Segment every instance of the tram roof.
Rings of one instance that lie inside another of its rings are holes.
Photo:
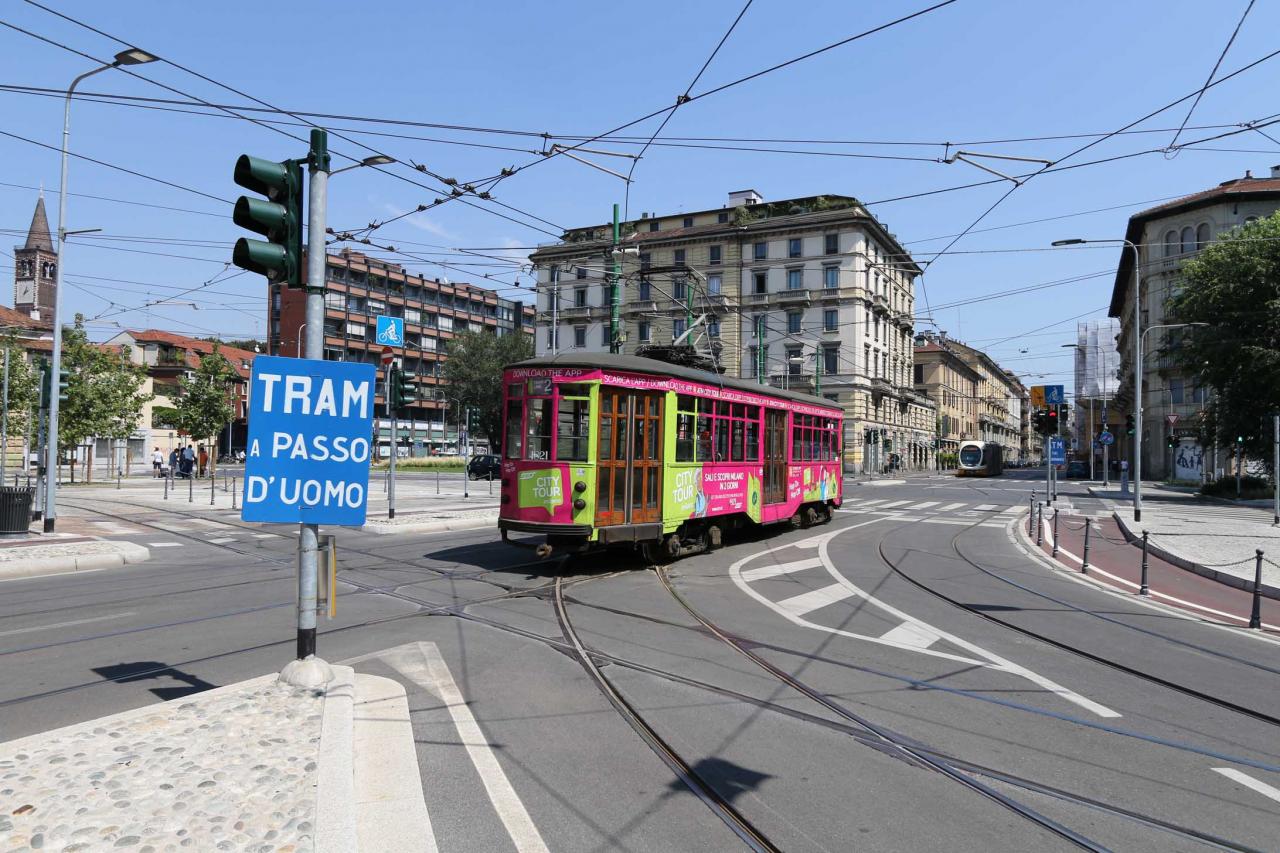
[[[631,372],[667,375],[710,385],[718,385],[746,392],[796,401],[841,411],[842,407],[828,399],[809,394],[774,387],[685,366],[672,364],[644,357],[609,353],[584,353],[563,353],[551,356],[541,356],[510,364],[507,368],[546,367],[561,367],[600,368]]]

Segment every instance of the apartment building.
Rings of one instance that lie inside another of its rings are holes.
[[[1025,414],[1029,400],[1029,391],[1014,373],[1003,368],[986,353],[941,334],[926,334],[918,341],[917,350],[921,357],[943,361],[943,356],[929,356],[931,344],[949,353],[953,358],[945,360],[952,365],[956,359],[969,368],[976,388],[972,393],[972,406],[957,410],[956,415],[963,415],[963,430],[956,440],[975,439],[1001,444],[1005,461],[1027,461],[1033,454],[1029,445],[1028,422]],[[960,395],[949,389],[949,393]]]
[[[916,341],[914,353],[914,390],[932,399],[937,407],[937,437],[939,453],[953,454],[958,453],[961,440],[979,435],[977,424],[978,395],[982,374],[953,352],[936,341],[921,338]]]
[[[610,272],[619,268],[619,348],[625,353],[682,342],[707,355],[725,373],[820,395],[842,404],[846,411],[845,462],[852,470],[871,472],[931,465],[935,404],[912,387],[914,277],[921,272],[892,234],[852,196],[824,195],[768,202],[754,189],[730,193],[726,206],[687,213],[647,214],[620,224],[616,251],[610,224],[570,230],[560,242],[540,247],[531,257],[538,275],[537,353],[544,354],[569,349],[608,352],[612,333]]]
[[[456,447],[461,435],[458,407],[449,399],[447,383],[441,375],[450,340],[460,331],[487,330],[499,335],[532,333],[533,306],[500,297],[492,290],[471,284],[426,277],[405,270],[403,266],[348,249],[330,251],[326,257],[324,359],[378,364],[384,349],[389,348],[407,373],[414,375],[422,398],[400,422],[400,434],[415,456]],[[269,290],[269,350],[272,355],[300,356],[305,345],[305,291],[274,283]],[[404,341],[397,343],[378,342],[375,335],[378,316],[400,317],[404,323]],[[384,451],[390,446],[390,419],[379,418],[378,427]],[[381,381],[377,401],[379,413],[384,412]]]
[[[1121,252],[1108,314],[1120,321],[1118,348],[1121,354],[1117,409],[1126,415],[1134,412],[1134,350],[1136,328],[1145,329],[1177,321],[1169,317],[1165,306],[1179,282],[1182,264],[1224,233],[1274,213],[1280,206],[1280,166],[1275,166],[1266,178],[1254,177],[1250,172],[1214,187],[1137,213],[1129,219],[1124,238],[1138,246],[1142,305],[1140,317],[1135,317],[1133,251]],[[1143,477],[1197,481],[1226,465],[1228,448],[1214,465],[1218,448],[1201,446],[1199,439],[1198,413],[1203,410],[1212,392],[1180,368],[1169,352],[1178,345],[1182,330],[1154,329],[1143,339]],[[1123,459],[1131,458],[1132,442],[1118,441],[1116,448]]]

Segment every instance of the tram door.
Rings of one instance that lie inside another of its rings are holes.
[[[602,386],[600,392],[599,446],[597,455],[598,491],[595,526],[661,521],[662,436],[662,413],[664,397],[661,393],[646,393]]]
[[[765,444],[763,478],[764,504],[783,503],[786,499],[786,449],[787,445],[786,424],[787,415],[785,411],[765,409]]]

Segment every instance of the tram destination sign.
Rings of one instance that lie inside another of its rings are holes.
[[[343,526],[359,526],[365,524],[376,374],[376,365],[265,356],[255,358],[251,375],[249,426],[241,519],[252,522],[325,524]]]

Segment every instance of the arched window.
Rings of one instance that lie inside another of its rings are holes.
[[[1182,229],[1181,236],[1181,253],[1185,255],[1195,252],[1195,231],[1189,226]]]
[[[1166,257],[1171,257],[1177,254],[1178,250],[1178,237],[1177,232],[1171,230],[1166,233],[1164,240],[1164,253]]]
[[[1201,250],[1206,247],[1211,238],[1210,235],[1210,227],[1208,223],[1202,223],[1197,227],[1196,234],[1196,238],[1197,250]]]
[[[52,279],[56,278],[56,273],[57,267],[56,263],[49,263],[49,278]]]

